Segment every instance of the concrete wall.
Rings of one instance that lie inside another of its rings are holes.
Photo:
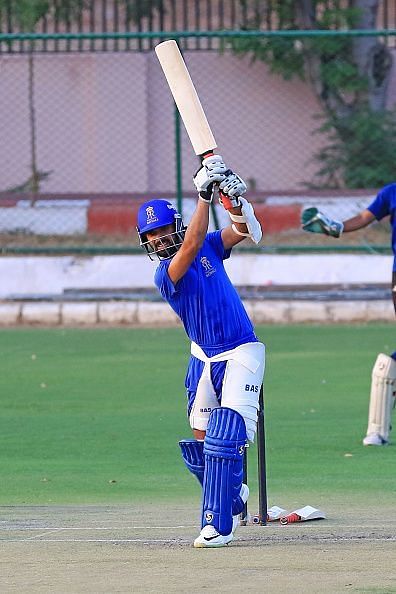
[[[158,261],[150,261],[143,253],[139,255],[122,255],[82,257],[72,256],[56,256],[52,257],[40,256],[11,256],[0,258],[0,300],[17,299],[43,296],[60,297],[77,291],[92,292],[108,289],[113,291],[145,289],[155,290],[153,278]],[[267,287],[304,286],[321,287],[331,285],[343,286],[378,285],[390,286],[393,256],[375,255],[338,255],[334,254],[320,255],[274,255],[262,253],[252,254],[234,253],[231,258],[225,261],[225,268],[231,280],[236,287]]]
[[[180,322],[167,303],[160,302],[128,301],[106,302],[44,302],[33,303],[27,302],[0,303],[0,327],[21,325],[68,326],[76,327],[83,326],[110,326],[119,325],[136,327],[141,326],[181,326]],[[254,324],[326,323],[348,323],[387,322],[394,323],[394,311],[391,302],[382,300],[362,301],[329,301],[325,302],[281,300],[272,301],[258,300],[245,300],[244,305],[251,319]]]

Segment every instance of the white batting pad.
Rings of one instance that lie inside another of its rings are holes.
[[[363,445],[386,445],[389,441],[389,437],[391,426],[391,415],[392,409],[395,405],[396,385],[396,362],[393,358],[381,353],[378,356],[372,371],[372,380],[370,398],[368,424],[367,434],[363,441]]]
[[[209,366],[205,366],[203,373],[199,381],[193,406],[190,413],[189,420],[191,428],[206,431],[207,426],[210,414],[213,409],[218,407],[219,405],[210,377],[209,370]]]

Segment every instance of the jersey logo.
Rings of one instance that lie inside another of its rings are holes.
[[[146,213],[147,221],[146,223],[147,225],[151,223],[156,222],[158,221],[158,217],[156,215],[153,207],[151,206],[150,206],[146,208]]]
[[[258,393],[259,389],[259,387],[258,385],[254,385],[246,384],[245,387],[245,391],[253,392]]]
[[[212,409],[211,407],[203,407],[205,408],[200,408],[200,412],[203,413],[209,413],[213,410]]]
[[[215,273],[217,271],[216,270],[212,265],[209,260],[206,256],[202,256],[200,260],[201,263],[205,273],[205,276],[208,277]]]

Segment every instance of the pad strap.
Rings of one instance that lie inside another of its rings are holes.
[[[247,223],[247,219],[246,218],[243,214],[241,215],[237,215],[230,212],[229,211],[229,215],[232,221],[245,224]],[[233,223],[231,226],[234,232],[238,235],[246,237],[251,237],[251,236],[250,232],[245,233],[238,230],[236,226]]]
[[[230,212],[229,213],[230,219],[235,222],[242,223],[246,223],[246,218],[243,214],[241,215],[237,215]]]
[[[231,226],[234,232],[239,235],[242,236],[247,237],[251,237],[251,234],[249,232],[245,233],[238,230],[236,226],[233,223]]]
[[[254,243],[258,244],[262,237],[262,233],[261,226],[255,215],[254,210],[251,204],[244,198],[240,197],[239,199],[241,204],[241,215],[236,215],[229,212],[229,216],[233,222],[242,223],[247,226],[248,232],[246,233],[239,231],[233,223],[232,228],[235,233],[241,236],[250,237]]]

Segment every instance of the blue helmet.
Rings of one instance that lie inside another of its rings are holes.
[[[156,254],[160,260],[172,258],[180,248],[184,240],[185,228],[180,214],[169,201],[161,199],[155,199],[145,203],[139,208],[137,220],[137,230],[140,240],[140,245],[144,248],[151,259],[152,254]],[[169,225],[174,225],[174,230],[163,235],[159,235],[154,240],[148,241],[146,233]]]

